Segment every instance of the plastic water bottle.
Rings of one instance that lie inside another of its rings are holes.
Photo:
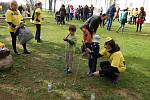
[[[50,83],[48,83],[48,92],[52,92],[52,84]]]
[[[89,100],[96,100],[95,97],[95,93],[92,93],[91,95],[91,99]]]

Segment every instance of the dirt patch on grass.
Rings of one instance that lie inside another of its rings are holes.
[[[123,88],[124,89],[118,89],[114,91],[114,95],[115,94],[119,95],[125,98],[125,100],[141,100],[142,99],[140,95],[140,94],[133,92],[127,89]]]
[[[3,91],[0,91],[0,100],[16,100],[17,98],[17,96],[15,95],[10,94]]]
[[[85,99],[81,96],[82,95],[77,92],[71,90],[67,90],[62,93],[63,97],[64,97],[69,100],[72,98],[76,100],[83,100]]]
[[[0,84],[0,91],[1,89],[0,94],[0,100],[15,100],[18,98],[19,99],[20,98],[22,100],[24,97],[24,99],[27,98],[28,98],[28,97],[25,92],[26,91],[22,91],[17,88],[14,86],[10,84]],[[16,98],[16,99],[12,99],[15,98]],[[4,92],[1,92],[2,91]],[[2,98],[4,99],[1,99]],[[10,98],[11,99],[9,99],[9,98]]]

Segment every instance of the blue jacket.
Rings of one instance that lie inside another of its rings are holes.
[[[127,11],[123,11],[120,16],[120,18],[119,16],[120,21],[127,20],[128,11],[127,13]]]
[[[107,16],[110,17],[114,17],[116,10],[115,5],[111,5],[113,6],[110,6],[106,13]]]

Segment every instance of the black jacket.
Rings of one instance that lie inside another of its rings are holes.
[[[60,16],[63,17],[67,16],[66,15],[66,11],[65,7],[61,7],[59,11],[60,12]]]
[[[89,54],[92,55],[93,58],[98,58],[99,56],[99,50],[100,48],[99,43],[92,43],[91,47],[91,51],[93,51]]]
[[[101,21],[101,20],[100,16],[93,16],[89,18],[85,23],[85,25],[88,25],[88,30],[92,33],[96,33],[97,30]]]

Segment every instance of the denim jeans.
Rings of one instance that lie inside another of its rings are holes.
[[[109,30],[110,32],[111,29],[113,17],[108,17],[107,24],[107,30]]]

